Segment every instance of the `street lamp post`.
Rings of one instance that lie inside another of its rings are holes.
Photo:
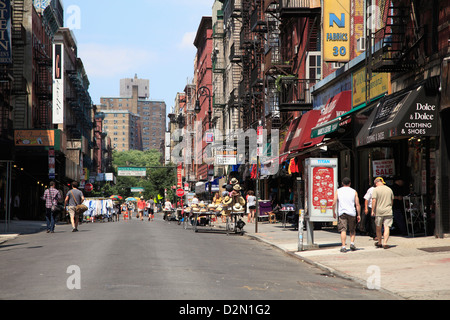
[[[210,89],[206,86],[203,86],[197,89],[197,98],[195,108],[194,110],[197,115],[201,112],[200,99],[200,97],[204,96],[208,97],[209,108],[208,109],[208,120],[209,130],[211,130],[212,124],[212,112],[211,97],[211,93]],[[208,188],[209,195],[211,202],[212,200],[212,181],[209,181]],[[209,177],[209,166],[208,164],[207,177]]]

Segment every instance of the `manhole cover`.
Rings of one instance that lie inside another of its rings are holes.
[[[443,246],[441,247],[435,247],[423,248],[419,248],[419,250],[420,250],[431,253],[441,252],[445,252],[450,251],[450,246]]]

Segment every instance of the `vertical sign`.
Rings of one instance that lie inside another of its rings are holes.
[[[49,180],[54,180],[56,177],[56,167],[55,154],[55,150],[51,148],[50,148],[48,152],[48,156],[49,174]]]
[[[11,35],[11,7],[10,0],[0,0],[0,64],[11,64],[12,62]]]
[[[53,124],[64,124],[64,44],[54,44],[53,47]]]
[[[323,48],[324,61],[329,62],[348,62],[350,59],[350,26],[351,22],[350,11],[350,0],[323,0],[323,38],[324,43]]]
[[[177,188],[182,188],[182,173],[183,165],[181,164],[180,163],[177,167]]]

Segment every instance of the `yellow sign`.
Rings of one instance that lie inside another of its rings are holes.
[[[362,104],[366,102],[366,73],[364,67],[352,74],[352,106],[355,107]],[[390,73],[373,73],[372,78],[370,82],[370,93],[369,100],[373,99],[379,96],[390,92]]]
[[[350,29],[351,25],[350,6],[350,0],[323,0],[323,43],[324,41],[323,49],[324,61],[329,62],[348,62],[350,59]]]

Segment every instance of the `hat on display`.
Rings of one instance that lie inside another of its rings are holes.
[[[205,208],[203,208],[199,211],[202,213],[206,213],[207,211],[207,209]]]
[[[206,203],[205,205],[204,201],[201,201],[199,204],[199,206],[203,208],[204,207],[206,207]]]
[[[225,196],[225,197],[222,203],[225,205],[230,205],[232,202],[232,198],[228,196]]]
[[[242,212],[244,211],[244,207],[239,203],[236,203],[233,208],[233,211],[236,212]]]
[[[242,190],[242,189],[239,184],[235,184],[233,187],[233,190],[238,191]]]
[[[235,178],[232,178],[230,182],[232,185],[238,184],[239,181]]]

